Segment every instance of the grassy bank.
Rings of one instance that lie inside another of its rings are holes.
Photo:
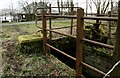
[[[2,47],[1,45],[2,50],[3,66],[2,65],[3,69],[3,76],[12,76],[10,75],[17,76],[37,76],[35,75],[40,76],[73,76],[75,75],[75,71],[71,69],[67,66],[61,62],[51,55],[49,56],[51,57],[47,58],[42,53],[34,54],[23,53],[19,52],[19,50],[16,46],[17,42],[17,38],[21,35],[32,34],[36,33],[38,30],[35,26],[35,24],[23,24],[21,25],[5,26],[2,27],[2,29],[0,37],[2,42]],[[39,25],[41,25],[40,23]]]

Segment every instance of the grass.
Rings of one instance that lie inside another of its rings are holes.
[[[15,76],[73,76],[75,75],[75,71],[67,66],[51,55],[47,58],[43,53],[35,54],[31,54],[23,53],[19,52],[19,49],[17,49],[16,44],[17,44],[17,40],[20,35],[35,34],[38,30],[35,26],[35,24],[24,24],[20,25],[6,26],[1,27],[3,28],[2,29],[0,37],[2,42],[2,46],[0,46],[2,49],[3,66],[3,75],[2,75],[3,77],[8,76],[12,76],[10,75]],[[62,24],[60,23],[62,25],[64,24],[65,26],[65,23]]]

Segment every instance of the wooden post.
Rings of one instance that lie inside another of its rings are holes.
[[[113,65],[118,61],[120,60],[120,0],[119,0],[118,5],[118,24],[116,32],[116,38],[115,47],[113,53]],[[120,78],[120,63],[113,71],[111,75],[112,77],[110,78]]]
[[[51,24],[51,18],[49,18],[49,29],[52,29]],[[51,15],[51,3],[49,6],[49,15]],[[50,35],[49,36],[51,41],[52,35],[51,30],[50,32]]]
[[[43,34],[43,50],[46,55],[48,55],[48,49],[46,45],[47,41],[47,37],[46,24],[46,19],[45,14],[46,16],[46,11],[44,10],[42,10],[42,22]]]
[[[81,64],[83,57],[83,45],[82,40],[83,36],[83,32],[84,20],[82,18],[84,15],[84,10],[82,8],[78,8],[80,9],[77,9],[77,33],[76,37],[77,35],[76,42],[76,76],[80,78],[81,78],[82,74],[82,62]]]

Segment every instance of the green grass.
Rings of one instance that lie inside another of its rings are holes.
[[[2,38],[7,38],[7,40],[9,36],[9,39],[17,39],[18,36],[23,35],[29,34],[36,33],[38,29],[36,28],[34,24],[29,25],[31,24],[22,24],[24,25],[20,25],[8,26],[3,26],[2,29],[3,35],[2,33]]]
[[[43,53],[36,54],[32,53],[34,54],[23,53],[19,52],[19,50],[17,46],[16,47],[17,41],[19,36],[24,35],[31,34],[35,34],[39,29],[35,27],[35,24],[23,24],[21,25],[8,26],[4,26],[2,27],[2,31],[0,37],[1,39],[2,37],[2,46],[1,45],[0,47],[2,47],[2,52],[3,64],[3,76],[12,76],[10,75],[17,76],[31,76],[35,75],[34,76],[38,75],[43,76],[73,76],[75,75],[75,71],[67,66],[51,55],[50,55],[49,59],[48,57],[47,59]],[[65,23],[60,23],[61,25],[65,25]],[[39,25],[41,25],[40,23]]]

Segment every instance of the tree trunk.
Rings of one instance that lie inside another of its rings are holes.
[[[59,0],[57,0],[58,10],[60,15],[60,7]]]
[[[116,41],[113,55],[113,65],[118,61],[120,60],[120,0],[118,3],[118,24],[116,32]],[[111,74],[112,78],[120,78],[120,63],[114,70]]]

